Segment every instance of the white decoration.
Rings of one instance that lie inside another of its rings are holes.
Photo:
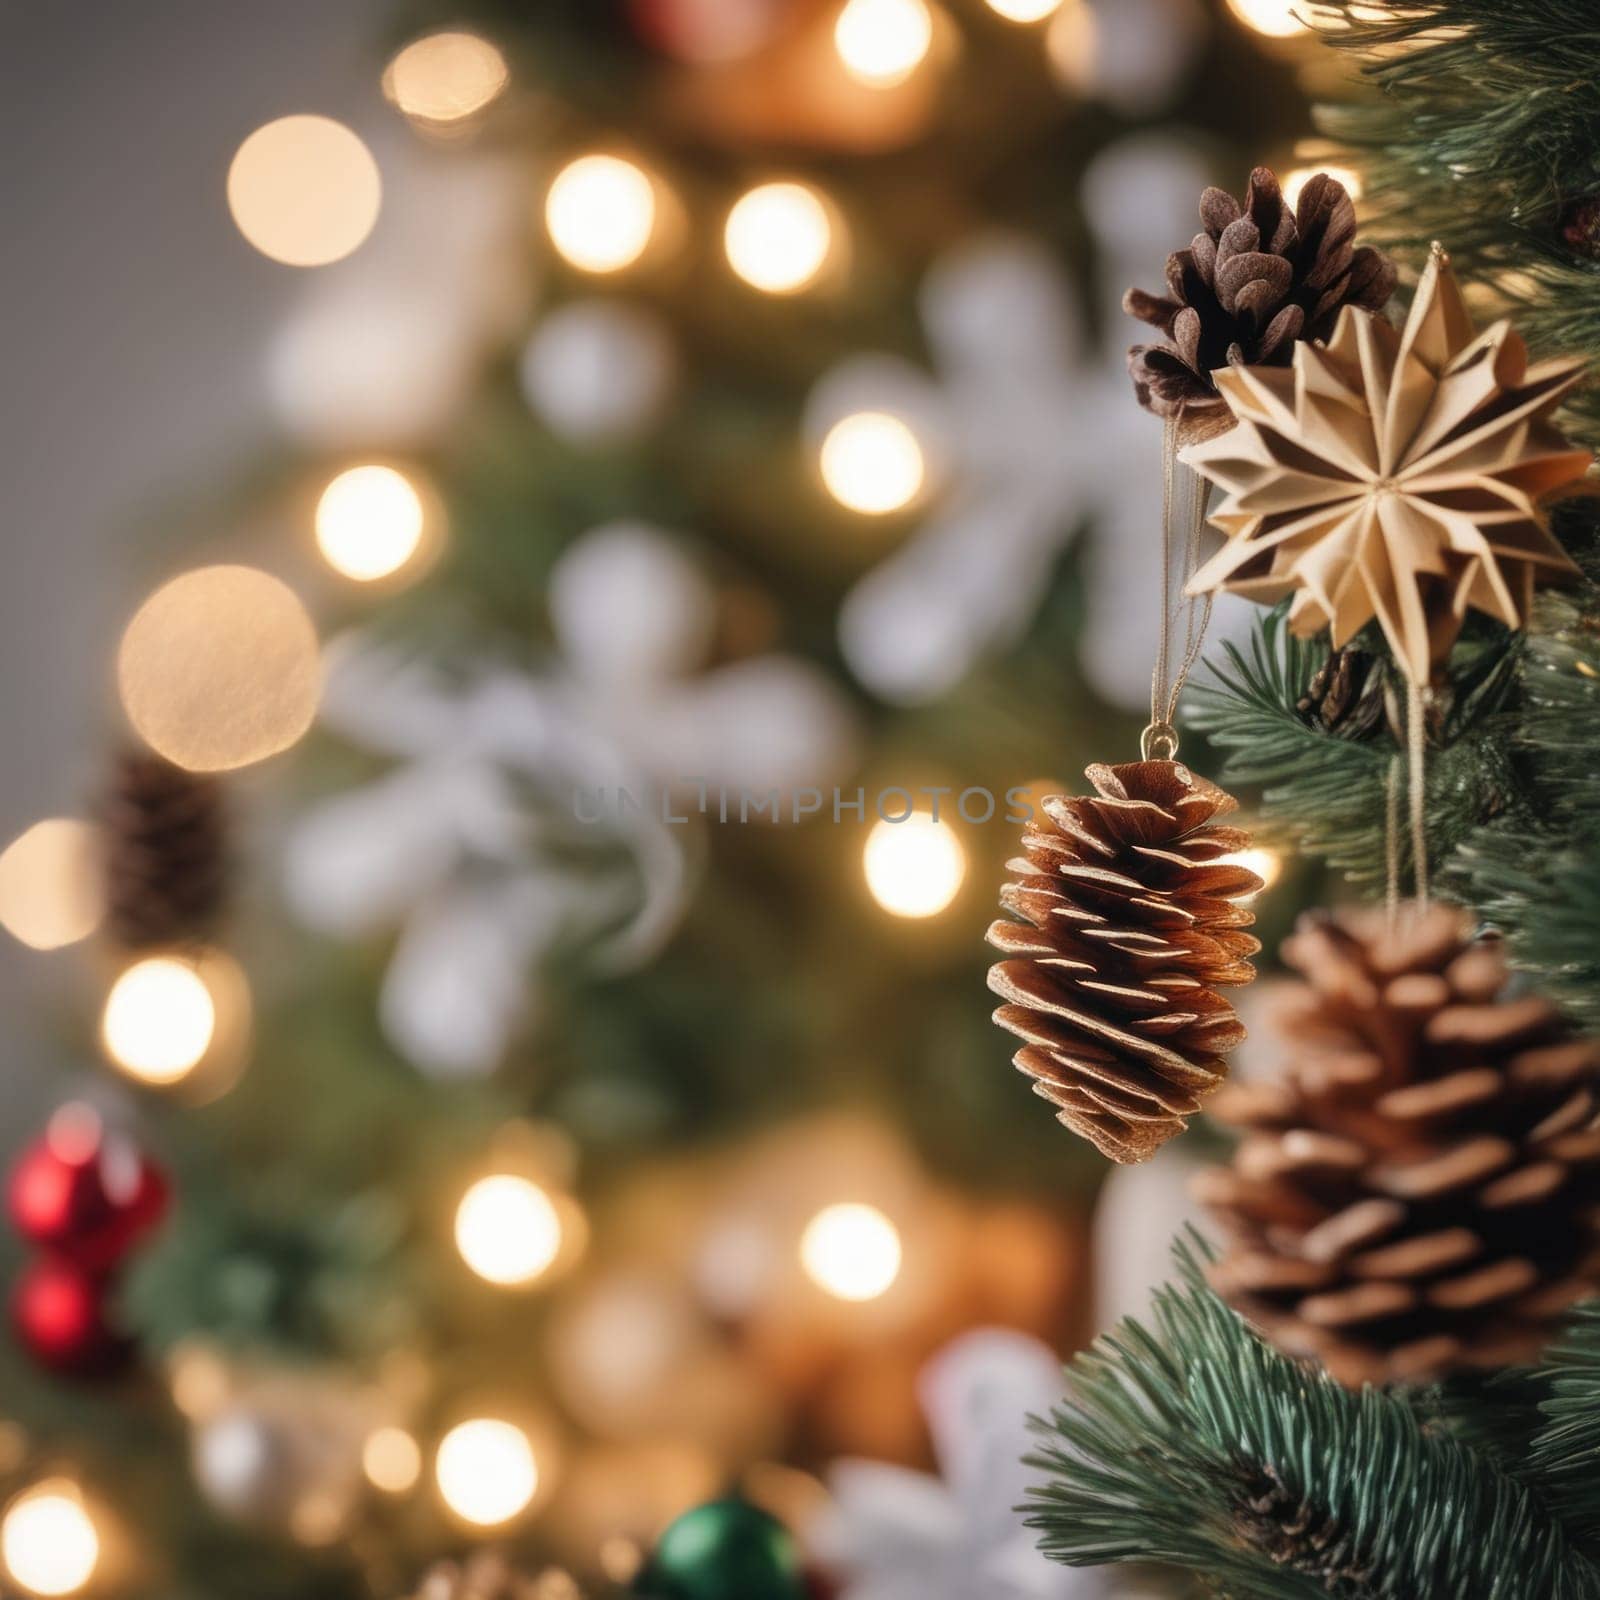
[[[1098,1332],[1108,1330],[1124,1317],[1145,1317],[1150,1308],[1151,1291],[1173,1277],[1172,1246],[1188,1222],[1196,1220],[1197,1210],[1189,1195],[1190,1182],[1200,1165],[1180,1140],[1165,1145],[1147,1162],[1112,1168],[1101,1188],[1094,1214],[1094,1325]]]
[[[853,358],[823,377],[810,398],[804,429],[813,446],[844,413],[872,408],[897,414],[916,433],[930,465],[932,509],[918,533],[856,583],[840,609],[840,647],[859,681],[885,700],[925,704],[952,690],[983,657],[1012,643],[1030,623],[1058,555],[1081,525],[1094,529],[1083,666],[1103,694],[1129,707],[1146,703],[1160,626],[1159,577],[1162,508],[1161,423],[1136,405],[1123,357],[1139,330],[1117,310],[1107,317],[1107,350],[1095,352],[1064,274],[1044,245],[1018,235],[989,235],[959,245],[929,271],[920,304],[937,375],[875,353]],[[1085,180],[1086,205],[1097,240],[1097,278],[1109,287],[1158,276],[1168,251],[1191,236],[1205,173],[1189,146],[1143,135],[1100,155]],[[1219,620],[1245,609],[1218,605]]]
[[[641,433],[659,416],[671,394],[677,360],[670,332],[659,315],[643,307],[608,297],[569,302],[543,317],[523,352],[519,370],[523,393],[533,411],[552,432],[574,445],[598,445],[624,441]]]
[[[1037,1550],[1036,1537],[1015,1509],[1038,1477],[1022,1461],[1033,1445],[1026,1419],[1049,1411],[1065,1392],[1059,1361],[1044,1344],[1012,1330],[984,1329],[962,1336],[925,1367],[919,1386],[940,1472],[939,1479],[887,1464],[856,1460],[837,1462],[828,1475],[834,1501],[813,1535],[814,1552],[826,1569],[842,1578],[842,1600],[1070,1600],[1088,1600],[1108,1593],[1101,1574],[1052,1563]]]
[[[278,418],[293,436],[321,449],[404,448],[423,442],[445,426],[469,397],[483,356],[524,316],[529,292],[519,242],[525,198],[515,168],[490,158],[468,160],[409,141],[382,155],[387,178],[384,215],[364,249],[340,264],[318,271],[275,334],[267,355],[268,392]]]
[[[584,941],[592,963],[617,972],[649,961],[675,926],[689,890],[690,797],[702,784],[759,790],[830,786],[849,762],[856,732],[845,700],[820,670],[793,658],[773,654],[695,674],[710,647],[713,595],[705,579],[672,536],[646,526],[611,524],[578,541],[555,568],[550,603],[566,659],[541,677],[485,661],[451,672],[359,636],[336,641],[329,651],[321,721],[353,743],[398,760],[398,770],[310,809],[287,841],[283,878],[289,904],[301,921],[322,932],[353,938],[400,923],[403,929],[380,993],[379,1016],[387,1037],[420,1070],[445,1079],[488,1073],[538,1005],[540,962],[559,942]]]

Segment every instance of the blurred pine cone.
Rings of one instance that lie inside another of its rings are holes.
[[[1018,880],[1002,888],[1001,905],[1016,919],[993,922],[987,939],[1008,958],[991,967],[988,986],[1006,1002],[993,1014],[996,1022],[1026,1041],[1013,1060],[1058,1109],[1059,1120],[1118,1163],[1142,1162],[1179,1131],[1226,1074],[1221,1053],[1241,1041],[1244,1029],[1216,986],[1245,984],[1255,975],[1249,959],[1260,946],[1245,930],[1254,917],[1237,899],[1262,887],[1254,872],[1221,859],[1250,843],[1243,829],[1215,825],[1213,819],[1236,809],[1233,798],[1172,760],[1087,768],[1094,797],[1050,797],[1023,836],[1024,857],[1008,864]]]
[[[1306,692],[1297,703],[1296,710],[1303,720],[1325,731],[1359,739],[1372,732],[1385,717],[1383,675],[1378,657],[1351,644],[1332,652],[1312,677]]]
[[[1372,247],[1355,247],[1355,207],[1343,185],[1322,172],[1307,181],[1292,212],[1272,171],[1260,166],[1252,172],[1243,203],[1216,187],[1206,189],[1198,207],[1204,231],[1167,259],[1167,296],[1154,296],[1134,287],[1124,295],[1124,311],[1160,330],[1164,342],[1130,348],[1129,367],[1139,404],[1163,417],[1183,414],[1198,425],[1227,422],[1228,414],[1212,382],[1211,372],[1225,365],[1289,365],[1296,340],[1327,338],[1341,307],[1348,304],[1379,312],[1390,298],[1397,278],[1394,263]]]
[[[215,927],[226,901],[228,882],[226,811],[222,785],[212,776],[190,773],[149,752],[128,749],[120,757],[103,811],[109,932],[130,949],[177,943],[203,937]]]
[[[1283,949],[1285,960],[1305,975],[1282,1022],[1291,1057],[1281,1079],[1229,1088],[1211,1103],[1216,1116],[1245,1130],[1231,1165],[1200,1175],[1197,1192],[1224,1224],[1230,1244],[1212,1271],[1218,1291],[1290,1353],[1317,1356],[1342,1383],[1425,1380],[1462,1368],[1502,1366],[1536,1354],[1562,1309],[1600,1286],[1596,1204],[1600,1196],[1600,1041],[1575,1036],[1546,999],[1506,993],[1507,970],[1497,940],[1472,938],[1469,919],[1455,908],[1405,909],[1392,932],[1381,910],[1306,914]]]
[[[564,1579],[567,1586],[565,1597],[559,1588],[518,1572],[504,1555],[495,1551],[479,1551],[463,1561],[443,1561],[430,1568],[421,1581],[411,1600],[578,1600],[579,1590],[564,1574],[557,1575],[557,1585]]]

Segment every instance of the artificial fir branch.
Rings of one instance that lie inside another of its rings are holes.
[[[1566,1523],[1573,1538],[1600,1549],[1600,1478],[1594,1467],[1600,1455],[1600,1302],[1591,1302],[1577,1309],[1564,1337],[1547,1351],[1545,1364],[1537,1375],[1549,1391],[1538,1407],[1543,1421],[1528,1453],[1528,1470]]]
[[[1199,1573],[1227,1600],[1529,1600],[1587,1600],[1600,1595],[1600,1568],[1575,1546],[1537,1492],[1504,1470],[1492,1455],[1425,1423],[1401,1395],[1370,1388],[1356,1394],[1268,1347],[1205,1285],[1202,1243],[1196,1238],[1176,1249],[1178,1280],[1155,1296],[1152,1326],[1126,1320],[1069,1365],[1069,1397],[1038,1429],[1044,1443],[1030,1463],[1048,1475],[1027,1509],[1048,1555],[1071,1565],[1150,1560]]]

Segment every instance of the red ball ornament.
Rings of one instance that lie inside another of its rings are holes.
[[[31,1357],[47,1369],[76,1376],[104,1375],[121,1367],[132,1347],[112,1326],[107,1315],[108,1286],[104,1278],[66,1260],[47,1256],[26,1269],[16,1284],[12,1307],[13,1323],[20,1342]]]
[[[629,0],[629,12],[636,32],[645,43],[660,52],[689,65],[713,65],[742,60],[771,43],[794,10],[794,0]]]
[[[168,1202],[168,1184],[159,1169],[128,1139],[109,1131],[93,1108],[73,1103],[55,1113],[44,1135],[23,1152],[9,1176],[8,1203],[12,1221],[22,1238],[92,1271],[105,1271],[121,1262],[136,1242],[162,1219]]]

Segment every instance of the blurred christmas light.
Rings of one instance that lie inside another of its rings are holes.
[[[888,1218],[873,1206],[854,1202],[833,1204],[816,1214],[806,1226],[800,1245],[801,1262],[808,1276],[829,1294],[846,1301],[863,1302],[881,1297],[897,1280],[903,1259],[899,1234]]]
[[[1262,881],[1262,890],[1240,898],[1248,900],[1270,888],[1280,877],[1282,870],[1282,858],[1274,851],[1262,846],[1252,846],[1217,858],[1217,865],[1233,865],[1242,867],[1256,874]]]
[[[66,1596],[81,1591],[94,1574],[100,1555],[100,1537],[75,1485],[60,1479],[42,1483],[24,1492],[11,1503],[0,1526],[0,1552],[10,1579],[37,1596]]]
[[[828,260],[834,239],[827,205],[813,188],[795,182],[773,182],[751,189],[736,202],[727,219],[724,238],[728,260],[739,277],[755,288],[771,294],[792,294],[813,283]]]
[[[32,825],[0,853],[0,923],[19,941],[37,950],[51,950],[79,941],[95,931],[105,913],[104,896],[100,867],[100,834],[93,826],[73,819],[51,818]]]
[[[392,59],[383,77],[384,94],[407,116],[424,124],[451,125],[471,117],[491,104],[505,90],[509,75],[505,58],[496,46],[477,34],[454,30],[428,34],[407,45]]]
[[[218,1352],[204,1343],[186,1342],[175,1350],[168,1363],[169,1388],[174,1405],[191,1422],[203,1421],[219,1412],[230,1396],[232,1383],[229,1367]]]
[[[938,914],[954,900],[966,875],[966,858],[961,843],[949,825],[924,813],[915,813],[902,821],[878,820],[869,833],[864,850],[863,865],[869,891],[882,909],[903,918],[922,918]]]
[[[925,482],[926,467],[921,446],[907,423],[888,412],[856,412],[837,421],[823,439],[820,452],[820,469],[826,489],[847,509],[878,516],[900,510],[914,500]]]
[[[292,745],[311,725],[320,693],[319,651],[315,631],[301,602],[286,585],[262,571],[244,566],[222,565],[196,569],[171,580],[147,599],[125,629],[116,663],[121,701],[134,728],[159,754],[195,772],[229,770],[264,759]]]
[[[369,1481],[381,1491],[392,1494],[402,1494],[413,1488],[421,1476],[422,1460],[420,1448],[412,1435],[401,1427],[387,1426],[376,1430],[367,1438],[362,1457],[363,1469]]]
[[[363,465],[343,471],[328,484],[317,505],[315,516],[316,539],[323,556],[336,571],[359,582],[372,581],[393,574],[414,555],[422,539],[425,517],[421,497],[404,475],[389,466]]]
[[[1062,4],[1064,0],[985,0],[990,8],[1005,19],[1021,23],[1030,23],[1042,20],[1054,13]]]
[[[545,207],[546,226],[557,251],[575,268],[597,274],[614,273],[636,262],[650,243],[657,217],[656,192],[651,178],[638,166],[620,157],[596,154],[580,157],[562,169],[550,186]]]
[[[1228,7],[1241,22],[1262,35],[1274,38],[1290,38],[1308,31],[1308,24],[1298,15],[1307,9],[1307,0],[1227,0]]]
[[[1285,173],[1281,180],[1284,196],[1291,208],[1297,206],[1303,189],[1310,179],[1320,173],[1325,174],[1343,186],[1353,201],[1360,200],[1363,190],[1361,175],[1352,168],[1340,165],[1323,163],[1296,167]]]
[[[933,15],[925,0],[848,0],[836,19],[834,38],[837,53],[849,73],[857,80],[875,87],[891,87],[906,80],[927,55],[933,42],[934,26]]]
[[[460,1202],[455,1218],[455,1238],[458,1250],[470,1269],[489,1282],[504,1286],[521,1286],[535,1281],[546,1272],[559,1255],[562,1244],[561,1217],[548,1195],[537,1184],[518,1176],[501,1173],[475,1182]]]
[[[128,1075],[147,1084],[162,1086],[180,1082],[202,1061],[213,1039],[217,1015],[210,991],[193,964],[175,957],[159,956],[140,960],[123,972],[108,994],[102,1020],[102,1040],[109,1056]]]
[[[510,1422],[480,1417],[457,1425],[440,1441],[435,1462],[435,1478],[446,1505],[461,1519],[478,1526],[495,1526],[511,1520],[529,1506],[539,1486],[538,1468],[528,1436]]]
[[[377,219],[382,198],[379,169],[363,141],[347,127],[322,115],[293,115],[271,122],[252,133],[238,149],[227,175],[227,201],[234,221],[247,240],[266,256],[288,265],[308,267],[328,264],[349,255],[367,239]]]

